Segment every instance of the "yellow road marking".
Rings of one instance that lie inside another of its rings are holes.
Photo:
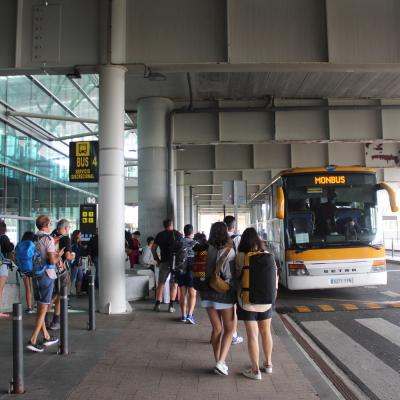
[[[335,308],[330,305],[318,305],[319,308],[323,311],[327,312],[331,312],[335,311]]]
[[[353,304],[350,304],[346,303],[342,305],[344,309],[348,311],[359,310],[359,307],[357,305]]]
[[[391,303],[390,306],[396,308],[400,308],[400,303]]]
[[[305,306],[297,306],[295,307],[298,312],[303,313],[311,312],[311,309],[309,307]]]
[[[374,303],[369,303],[368,305],[367,303],[367,308],[372,309],[381,309],[384,307],[380,304]]]

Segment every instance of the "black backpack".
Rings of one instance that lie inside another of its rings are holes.
[[[173,240],[171,244],[169,249],[171,270],[174,272],[180,272],[184,271],[187,260],[187,249],[184,245],[182,239],[179,238],[177,239],[173,231]]]

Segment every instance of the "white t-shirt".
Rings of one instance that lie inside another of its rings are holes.
[[[239,252],[238,251],[238,247],[240,243],[241,239],[241,235],[237,235],[233,232],[228,232],[229,235],[232,239],[232,236],[236,236],[233,239],[235,253]]]

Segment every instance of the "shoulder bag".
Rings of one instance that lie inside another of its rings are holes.
[[[228,283],[223,279],[220,277],[221,270],[226,258],[228,255],[231,249],[231,247],[226,247],[218,262],[215,270],[211,276],[209,282],[209,286],[214,290],[219,293],[227,293],[231,288],[230,284]]]

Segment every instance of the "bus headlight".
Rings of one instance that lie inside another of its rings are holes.
[[[385,260],[374,260],[372,264],[371,272],[382,272],[386,270],[386,264]]]
[[[289,274],[291,276],[304,276],[309,275],[309,272],[307,270],[306,266],[302,263],[290,263],[288,264]]]

